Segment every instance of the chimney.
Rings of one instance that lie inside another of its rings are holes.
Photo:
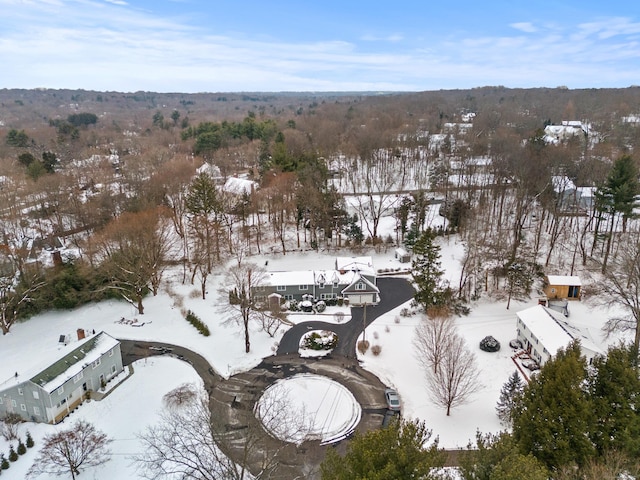
[[[80,340],[84,339],[85,337],[85,330],[83,329],[77,329],[77,339]]]

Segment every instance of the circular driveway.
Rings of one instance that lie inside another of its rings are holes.
[[[254,369],[225,379],[218,375],[203,357],[185,348],[167,344],[120,340],[124,363],[129,364],[138,359],[158,354],[170,354],[191,364],[203,380],[205,388],[209,394],[212,419],[224,433],[224,452],[239,464],[247,465],[251,472],[265,471],[277,466],[267,478],[287,480],[319,478],[319,466],[323,459],[327,448],[345,449],[344,442],[327,446],[320,445],[320,441],[308,441],[298,446],[275,439],[257,424],[253,409],[266,388],[281,379],[304,373],[325,376],[345,386],[353,395],[362,408],[362,417],[355,430],[363,432],[380,427],[387,411],[384,395],[385,385],[373,374],[361,368],[356,357],[356,342],[366,323],[367,327],[377,318],[413,298],[414,290],[404,278],[377,278],[381,299],[379,305],[366,307],[366,321],[363,307],[351,307],[352,318],[349,322],[338,324],[311,320],[294,326],[286,332],[281,341],[275,356],[266,358]],[[339,336],[337,346],[328,356],[317,358],[301,358],[298,353],[300,339],[310,329],[334,331]]]

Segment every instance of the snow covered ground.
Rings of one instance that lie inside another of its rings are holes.
[[[32,368],[35,359],[45,360],[59,353],[58,336],[69,334],[72,339],[77,328],[104,331],[117,338],[174,343],[191,349],[206,358],[217,372],[226,377],[253,367],[264,357],[273,354],[283,333],[282,328],[273,338],[256,328],[251,333],[251,352],[245,355],[242,331],[238,325],[227,322],[229,314],[222,307],[225,299],[218,292],[222,275],[212,275],[206,301],[199,298],[197,286],[180,284],[178,271],[168,272],[167,281],[171,288],[164,288],[158,296],[145,298],[145,315],[138,315],[130,305],[114,300],[88,305],[73,311],[50,311],[13,326],[10,334],[0,337],[0,384],[11,379],[18,372]],[[476,354],[482,388],[467,404],[454,409],[449,417],[430,401],[423,372],[414,355],[412,340],[420,316],[400,317],[400,308],[378,318],[367,330],[367,339],[381,346],[381,353],[376,357],[370,351],[361,357],[364,367],[375,373],[387,384],[396,388],[401,396],[405,417],[423,419],[439,438],[442,446],[450,448],[464,447],[475,438],[476,431],[495,432],[502,429],[495,414],[495,405],[502,385],[515,368],[508,343],[516,334],[516,311],[536,304],[533,299],[524,303],[512,302],[511,309],[506,311],[506,302],[484,300],[472,306],[471,315],[457,319],[458,330]],[[137,450],[136,434],[155,421],[164,394],[182,383],[197,381],[196,374],[188,364],[173,359],[155,358],[136,364],[136,372],[103,401],[86,403],[60,426],[27,424],[22,427],[22,435],[29,428],[37,445],[2,475],[5,479],[22,479],[35,456],[38,442],[44,434],[66,426],[77,417],[86,418],[115,439],[112,448],[115,455],[106,467],[90,472],[86,478],[138,478],[128,457]],[[332,267],[336,255],[344,255],[343,251],[310,252],[291,252],[285,256],[273,254],[254,256],[250,260],[271,270],[290,270]],[[594,308],[583,302],[570,303],[571,321],[588,328],[596,342],[606,349],[606,343],[600,334],[600,327],[608,315],[605,310]],[[445,276],[455,286],[458,281],[463,245],[453,236],[441,240],[441,253]],[[384,251],[357,253],[373,255],[375,269],[408,268],[394,259],[393,246]],[[184,318],[182,312],[189,308],[209,326],[211,337],[202,337]],[[479,340],[490,334],[500,341],[502,348],[498,353],[483,353],[478,347]],[[289,317],[295,322],[310,320],[336,321],[329,308],[324,315],[302,314]],[[392,232],[392,219],[385,217],[381,228]],[[0,439],[0,452],[8,453],[8,444]],[[138,327],[119,322],[122,318],[133,320]]]

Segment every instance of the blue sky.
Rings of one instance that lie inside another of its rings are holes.
[[[554,87],[562,85],[572,88],[626,87],[640,84],[640,3],[635,0],[583,1],[431,1],[325,0],[321,1],[249,0],[0,0],[0,88],[77,88],[114,91],[209,92],[256,91],[417,91],[499,85],[510,87]]]

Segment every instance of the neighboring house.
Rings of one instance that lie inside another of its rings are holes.
[[[587,331],[569,323],[561,313],[541,305],[537,305],[516,313],[517,317],[517,338],[522,344],[524,349],[541,365],[551,358],[561,348],[565,348],[575,340],[580,340],[582,353],[590,364],[595,355],[601,355],[605,353],[596,345]]]
[[[585,137],[589,134],[590,126],[589,124],[585,124],[579,121],[562,121],[560,125],[547,125],[544,130],[544,139],[546,143],[555,144],[559,144],[574,136],[578,136],[580,135]]]
[[[557,299],[580,300],[581,296],[581,292],[582,284],[579,276],[575,276],[547,275],[545,279],[543,290],[548,299]]]
[[[9,413],[16,413],[27,421],[47,423],[58,423],[85,399],[87,392],[99,390],[106,382],[123,371],[123,365],[119,341],[103,332],[102,332],[63,346],[61,342],[59,357],[49,365],[39,368],[30,374],[19,374],[0,385],[0,418]],[[23,365],[17,365],[19,370]],[[66,339],[62,335],[61,340]]]
[[[209,176],[216,184],[221,184],[224,180],[219,167],[210,163],[206,162],[204,164],[196,169],[196,174],[205,174]]]
[[[404,249],[404,248],[400,247],[400,248],[395,249],[395,258],[401,263],[407,263],[411,261],[411,254]]]
[[[282,271],[268,272],[262,282],[252,290],[257,300],[265,302],[276,294],[285,300],[293,300],[300,301],[310,298],[325,300],[341,297],[347,300],[352,304],[377,304],[379,300],[379,290],[376,284],[376,276],[372,264],[371,257],[337,257],[336,262],[336,269],[326,270]]]
[[[246,179],[234,177],[228,177],[222,188],[224,192],[232,195],[241,196],[246,194],[251,195],[254,191],[258,189],[258,184],[257,182]]]

